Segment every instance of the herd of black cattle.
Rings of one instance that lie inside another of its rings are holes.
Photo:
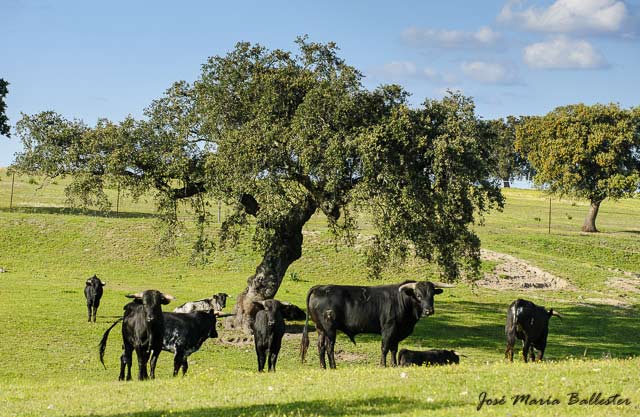
[[[285,330],[285,320],[305,320],[300,351],[303,362],[309,346],[309,317],[314,322],[318,337],[318,349],[321,367],[326,368],[326,356],[332,369],[336,367],[334,347],[338,330],[342,332],[355,344],[354,336],[362,333],[379,334],[382,338],[380,366],[386,366],[387,353],[391,352],[391,366],[427,365],[459,364],[459,354],[451,350],[414,351],[403,349],[398,353],[398,344],[411,334],[418,319],[434,314],[434,296],[450,285],[440,283],[408,281],[400,284],[376,286],[356,286],[328,285],[314,286],[309,290],[306,301],[307,314],[294,305],[274,300],[255,301],[251,322],[259,372],[263,371],[268,361],[268,371],[274,371]],[[188,368],[187,357],[199,349],[206,339],[218,337],[215,318],[225,316],[221,311],[226,305],[227,294],[219,293],[210,298],[186,303],[171,312],[163,312],[161,306],[170,303],[175,297],[156,290],[147,290],[139,293],[126,295],[134,300],[124,306],[124,314],[106,330],[99,345],[100,361],[104,364],[104,355],[109,333],[118,323],[122,322],[123,351],[120,362],[120,380],[130,380],[133,350],[138,358],[139,380],[153,378],[158,357],[162,350],[174,353],[174,377],[181,368],[184,376]],[[512,362],[516,338],[523,341],[523,360],[542,360],[547,342],[549,318],[560,314],[519,298],[508,307],[505,331],[507,340],[506,357]],[[105,283],[95,276],[86,281],[85,294],[87,300],[88,320],[95,322]],[[151,369],[147,375],[147,362]]]

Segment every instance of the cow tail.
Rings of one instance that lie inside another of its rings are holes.
[[[313,289],[310,289],[307,296],[306,303],[306,315],[305,324],[303,329],[302,338],[301,342],[300,349],[301,362],[304,363],[309,344],[308,327],[310,310],[309,305],[309,300]]]
[[[123,317],[121,317],[110,326],[104,333],[99,345],[99,353],[100,361],[103,365],[103,366],[106,370],[106,365],[105,365],[103,360],[105,351],[106,351],[106,346],[108,338],[110,332],[119,322],[123,320]]]

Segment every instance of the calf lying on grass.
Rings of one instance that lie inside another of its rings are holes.
[[[399,353],[399,366],[408,366],[415,365],[419,366],[426,365],[436,365],[459,364],[459,356],[454,350],[440,350],[414,351],[405,349],[401,349]]]
[[[281,343],[285,330],[285,322],[281,312],[282,304],[276,300],[271,299],[262,301],[255,301],[254,304],[258,310],[251,325],[254,335],[255,348],[257,356],[259,372],[263,372],[268,350],[268,371],[275,371],[278,355],[281,347]]]
[[[207,312],[200,311],[189,313],[164,313],[164,325],[165,325],[162,350],[174,353],[174,370],[173,375],[176,376],[181,368],[184,376],[186,374],[188,367],[187,357],[198,350],[207,338],[214,338],[218,337],[216,329],[216,316],[212,309]]]
[[[197,311],[202,311],[206,312],[212,310],[216,313],[220,313],[226,305],[226,301],[229,295],[225,293],[219,293],[212,296],[213,297],[200,300],[188,302],[178,307],[173,310],[174,313],[189,313]]]
[[[505,329],[507,344],[505,355],[510,361],[513,361],[513,355],[516,338],[523,341],[523,358],[526,363],[529,355],[532,361],[536,359],[534,356],[534,348],[538,351],[537,360],[542,361],[547,342],[549,321],[552,316],[562,317],[552,309],[548,311],[543,307],[526,300],[519,299],[511,303],[507,311],[507,319]]]

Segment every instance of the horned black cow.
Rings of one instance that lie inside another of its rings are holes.
[[[86,281],[84,291],[85,296],[87,304],[88,316],[88,321],[91,322],[93,317],[93,322],[96,323],[96,318],[97,310],[100,304],[101,299],[103,294],[103,288],[101,288],[107,284],[99,279],[94,275]]]
[[[187,357],[198,350],[206,339],[219,337],[216,328],[216,317],[213,310],[206,312],[200,311],[189,313],[164,313],[164,323],[165,325],[162,350],[174,353],[174,370],[173,375],[176,376],[181,368],[184,376],[186,374],[188,367]]]
[[[105,332],[100,343],[100,361],[104,364],[103,359],[109,332],[122,320],[123,353],[121,357],[121,363],[119,380],[125,380],[125,367],[127,367],[126,379],[131,381],[131,366],[133,349],[137,354],[139,368],[138,379],[142,380],[155,377],[155,369],[158,357],[161,351],[164,333],[164,318],[161,308],[161,304],[168,304],[174,297],[155,290],[148,290],[135,294],[125,295],[135,300],[125,305],[123,317],[114,322]],[[147,363],[150,359],[150,376],[147,372]]]
[[[542,361],[547,342],[548,333],[549,319],[553,316],[562,317],[551,308],[548,312],[544,307],[536,305],[532,302],[518,298],[516,301],[512,302],[507,311],[507,319],[505,329],[507,344],[505,355],[512,362],[516,338],[523,341],[523,358],[526,363],[529,355],[532,361],[536,359],[534,355],[534,348],[538,351],[537,360]]]
[[[436,349],[424,351],[414,351],[405,349],[401,349],[398,356],[399,364],[401,366],[408,366],[415,365],[419,366],[426,365],[434,365],[459,364],[459,356],[454,350],[442,350]]]
[[[330,368],[335,368],[334,348],[337,330],[342,331],[355,343],[354,336],[361,333],[381,334],[382,338],[382,349],[380,365],[385,367],[387,353],[391,350],[391,365],[395,366],[399,342],[410,335],[419,319],[434,313],[434,296],[444,291],[439,287],[452,287],[445,284],[437,284],[427,281],[419,282],[407,281],[401,284],[376,286],[349,286],[333,285],[313,286],[307,296],[307,315],[301,345],[301,357],[303,362],[309,345],[308,324],[310,316],[315,324],[318,335],[318,348],[321,366],[326,369],[325,353],[328,355]]]
[[[282,304],[276,300],[271,299],[262,301],[254,301],[254,305],[258,310],[255,314],[255,319],[250,323],[254,334],[254,341],[258,364],[258,371],[263,373],[268,351],[268,371],[275,371],[278,356],[281,346],[281,342],[285,332],[285,322],[282,313]]]
[[[188,302],[174,309],[173,312],[178,313],[189,313],[197,311],[207,311],[212,310],[216,313],[220,313],[226,305],[226,301],[229,295],[225,293],[214,294],[211,298]]]

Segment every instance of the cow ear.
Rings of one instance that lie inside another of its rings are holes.
[[[254,306],[254,307],[258,309],[259,310],[264,310],[265,308],[264,302],[262,301],[254,301],[252,302]]]
[[[436,294],[441,294],[443,293],[443,289],[437,288],[436,288],[434,292]]]
[[[141,299],[142,297],[142,292],[138,292],[140,293],[132,294],[128,294],[124,296],[128,298]]]
[[[165,305],[170,303],[171,301],[176,300],[176,298],[169,294],[162,294],[161,303],[161,304]]]

